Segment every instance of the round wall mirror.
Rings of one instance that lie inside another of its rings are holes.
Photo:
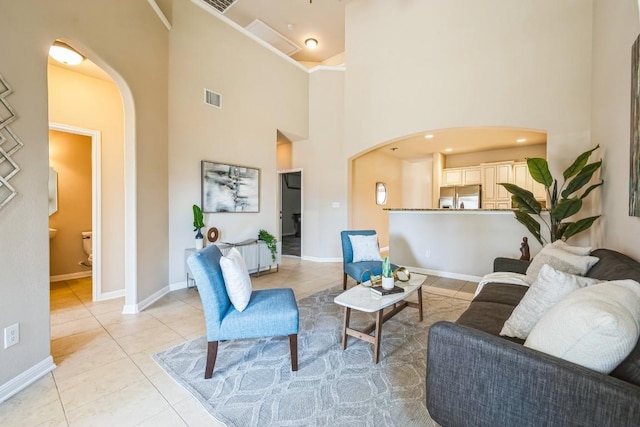
[[[387,201],[387,191],[386,184],[382,182],[377,182],[376,185],[376,204],[379,205],[385,205]]]

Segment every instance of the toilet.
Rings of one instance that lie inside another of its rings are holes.
[[[82,240],[83,248],[85,252],[88,256],[88,260],[82,263],[87,266],[92,266],[92,232],[90,231],[86,231],[81,233],[82,235]]]

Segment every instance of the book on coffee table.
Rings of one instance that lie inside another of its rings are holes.
[[[373,293],[380,295],[386,295],[398,293],[402,293],[406,290],[398,286],[395,286],[391,289],[385,289],[380,285],[378,286],[374,286],[370,288]]]

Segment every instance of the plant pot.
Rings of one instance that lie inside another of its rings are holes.
[[[394,278],[392,277],[382,277],[382,288],[385,289],[393,289],[394,285]]]
[[[200,229],[198,229],[195,238],[195,249],[199,250],[203,248],[204,244],[203,242],[204,242],[203,236]]]

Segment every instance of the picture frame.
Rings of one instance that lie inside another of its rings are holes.
[[[201,165],[201,204],[203,213],[221,213],[225,212],[258,213],[260,209],[260,169],[246,166],[202,160]]]

